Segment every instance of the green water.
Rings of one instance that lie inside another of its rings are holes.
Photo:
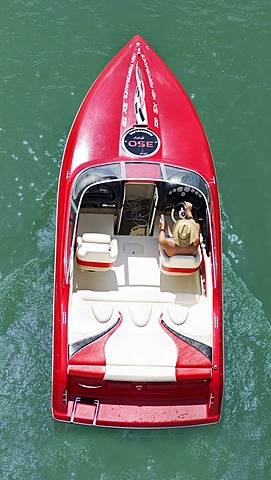
[[[0,189],[1,220],[0,279],[1,336],[0,353],[1,382],[0,403],[1,448],[0,453],[0,478],[4,480],[24,479],[171,480],[267,480],[271,478],[271,421],[270,417],[271,371],[271,296],[270,253],[271,249],[270,180],[271,40],[270,35],[271,1],[196,0],[138,1],[110,0],[2,0],[0,7],[1,56],[0,61],[0,140],[1,162]],[[76,111],[91,83],[114,55],[135,33],[141,33],[174,72],[192,98],[206,129],[213,152],[220,186],[223,226],[224,301],[225,313],[225,394],[222,420],[217,426],[158,431],[111,430],[58,424],[52,420],[50,408],[52,305],[55,215],[58,174],[65,140]]]

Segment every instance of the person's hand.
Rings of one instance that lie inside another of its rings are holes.
[[[164,230],[165,228],[165,219],[164,214],[161,214],[160,220],[159,223],[159,231]]]
[[[165,228],[165,220],[163,220],[160,218],[159,224],[159,228],[160,230]]]
[[[184,202],[184,208],[187,214],[189,212],[190,214],[193,206],[190,202],[185,201],[187,202]]]

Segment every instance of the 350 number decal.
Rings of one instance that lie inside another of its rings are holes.
[[[133,155],[138,156],[150,156],[155,154],[159,150],[160,146],[160,140],[158,136],[153,132],[147,128],[141,128],[135,127],[125,133],[122,140],[122,146],[125,151]]]

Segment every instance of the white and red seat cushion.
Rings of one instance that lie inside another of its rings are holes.
[[[77,245],[76,256],[77,262],[81,269],[93,271],[105,271],[110,269],[115,263],[118,253],[117,239],[111,239],[110,235],[106,234],[85,233],[77,238]]]
[[[159,247],[160,261],[160,268],[163,273],[169,275],[190,275],[196,272],[199,268],[201,264],[202,260],[201,250],[199,247],[195,256],[191,255],[176,255],[169,257],[161,247]]]

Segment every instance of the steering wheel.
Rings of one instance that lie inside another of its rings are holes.
[[[178,221],[175,218],[175,211],[179,211],[179,219],[182,218],[184,218],[186,214],[184,207],[184,202],[180,202],[173,207],[171,211],[171,218],[174,224],[175,223]],[[180,213],[181,211],[181,215]]]

